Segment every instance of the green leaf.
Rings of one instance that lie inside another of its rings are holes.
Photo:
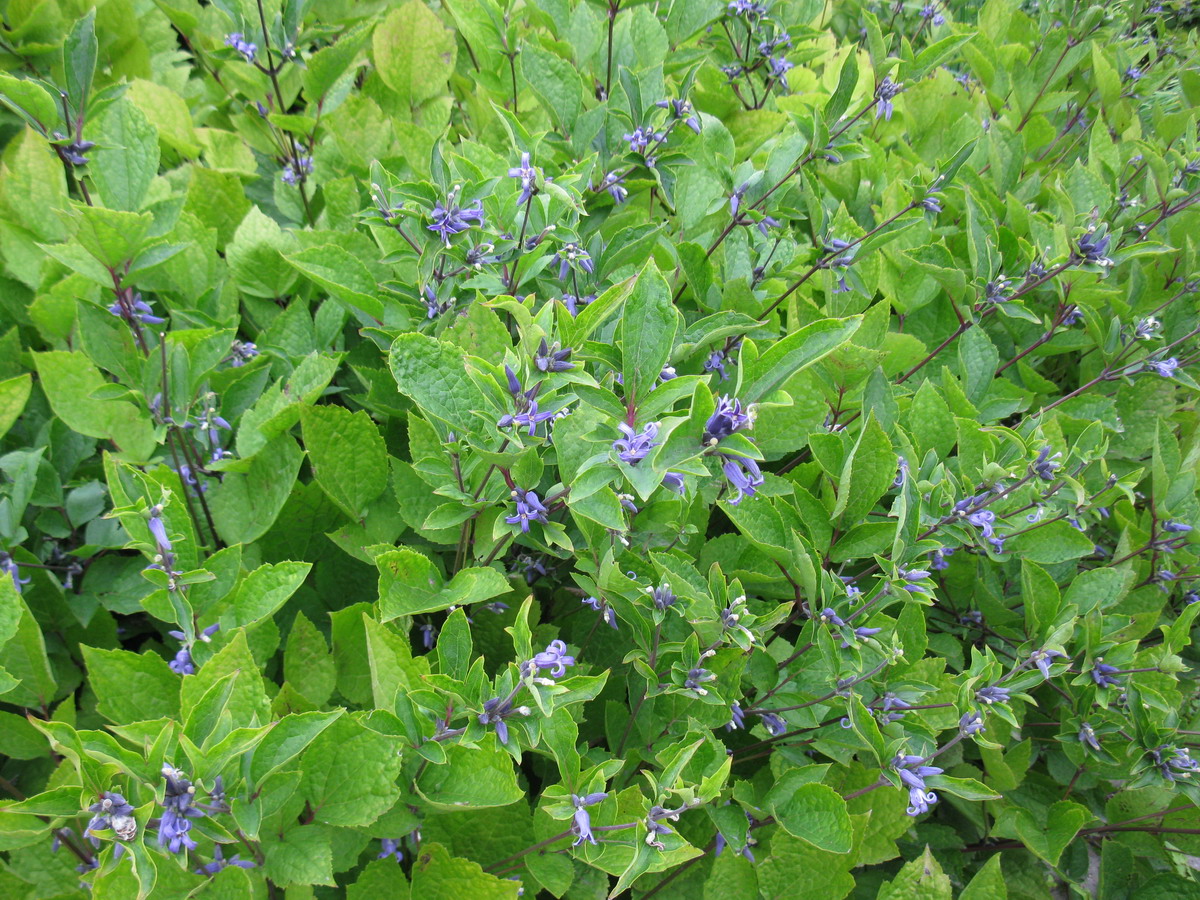
[[[677,315],[673,306],[669,287],[651,258],[643,267],[623,310],[620,327],[622,354],[623,388],[629,404],[636,407],[653,389],[663,368],[669,359],[677,327]]]
[[[16,421],[25,407],[30,395],[32,385],[31,376],[27,374],[21,374],[0,382],[0,437],[4,436]]]
[[[253,206],[242,220],[226,248],[226,255],[230,265],[230,270],[240,290],[254,297],[275,298],[287,294],[297,279],[297,267],[283,257],[294,249],[295,241],[292,234],[283,230],[277,222],[262,212],[257,206]]]
[[[81,789],[75,785],[55,788],[36,795],[20,802],[8,802],[0,807],[0,813],[12,815],[19,814],[56,817],[76,815],[87,803],[81,803]]]
[[[401,770],[400,739],[371,730],[349,716],[343,716],[318,735],[304,752],[300,767],[304,774],[302,789],[312,809],[315,821],[337,826],[367,826],[392,807],[401,792],[396,780]]]
[[[848,107],[858,80],[857,53],[849,52],[840,72],[838,84],[836,89],[827,102],[823,112],[824,119],[828,122],[837,121]]]
[[[497,746],[495,736],[491,733],[474,749],[455,744],[446,745],[447,764],[442,765],[430,765],[422,772],[415,785],[417,791],[435,810],[452,811],[468,808],[506,806],[524,798],[524,791],[518,786],[511,756]]]
[[[253,784],[260,785],[271,774],[280,770],[309,746],[313,740],[343,715],[344,709],[336,709],[330,712],[308,712],[288,715],[281,719],[254,751],[250,775]]]
[[[771,837],[770,856],[758,867],[758,878],[761,895],[766,900],[791,900],[801,897],[805,900],[842,900],[854,890],[855,880],[849,873],[855,862],[852,854],[836,854],[821,850],[785,832],[780,832]]]
[[[386,447],[378,429],[365,411],[353,412],[339,406],[315,406],[302,409],[301,418],[305,447],[308,452],[310,465],[317,481],[334,502],[353,519],[358,520],[365,515],[367,506],[387,489],[389,471]]]
[[[335,83],[348,69],[371,35],[371,23],[363,23],[343,33],[332,45],[324,47],[306,59],[303,82],[305,96],[311,104],[320,101]]]
[[[318,705],[324,705],[332,694],[336,684],[336,671],[334,662],[324,637],[302,612],[298,612],[293,622],[287,640],[283,663],[284,679],[307,699]]]
[[[47,136],[52,129],[59,124],[60,116],[59,108],[55,99],[40,83],[26,79],[19,79],[7,74],[0,73],[0,102],[9,107],[43,136]]]
[[[537,96],[539,101],[563,133],[568,135],[573,130],[582,108],[583,85],[576,67],[563,58],[544,49],[533,41],[525,44],[519,57],[522,74]]]
[[[94,7],[75,23],[63,46],[63,60],[66,88],[72,106],[81,120],[84,118],[96,66],[98,46],[95,30],[96,11]]]
[[[0,579],[0,638],[8,635],[7,639],[0,643],[0,679],[4,703],[36,709],[46,709],[57,693],[56,679],[48,657],[41,629],[21,594],[17,591],[10,578]],[[5,674],[18,682],[14,686]]]
[[[393,342],[389,354],[389,365],[400,391],[412,399],[424,412],[444,421],[462,436],[477,432],[480,424],[474,413],[487,411],[490,407],[479,387],[467,372],[468,364],[466,355],[457,347],[417,333],[402,334]]]
[[[218,532],[227,544],[252,543],[266,533],[275,522],[295,483],[304,455],[290,434],[282,434],[273,439],[254,457],[246,473],[227,473],[218,489],[210,495],[209,503]]]
[[[171,671],[163,658],[153,653],[135,653],[123,650],[107,650],[85,646],[81,647],[91,686],[97,695],[97,711],[117,724],[178,717],[180,709],[179,696],[180,676]]]
[[[225,676],[235,673],[234,682],[226,706],[231,728],[250,727],[263,724],[271,720],[269,701],[266,694],[260,665],[255,661],[250,651],[245,630],[238,629],[232,636],[227,644],[208,660],[200,660],[195,674],[182,679],[180,683],[180,708],[184,718],[188,719],[208,691]]]
[[[844,526],[852,526],[860,523],[873,508],[895,479],[898,465],[897,457],[889,437],[871,412],[852,451],[845,460],[839,481],[838,496],[832,515],[835,520],[840,516]]]
[[[803,770],[792,770],[776,783],[769,795],[768,802],[780,825],[789,833],[808,842],[819,849],[838,854],[849,853],[853,842],[853,831],[845,800],[828,785],[803,781]]]
[[[1040,567],[1028,559],[1023,559],[1021,573],[1022,598],[1024,602],[1025,610],[1026,633],[1030,635],[1043,635],[1054,622],[1057,617],[1061,601],[1059,590],[1053,579]]]
[[[352,311],[360,310],[378,322],[383,320],[385,313],[384,301],[380,300],[378,283],[361,260],[342,247],[332,244],[313,247],[285,256],[285,260],[311,281],[329,291]]]
[[[444,846],[436,843],[422,844],[420,855],[412,866],[412,896],[427,900],[516,900],[521,882],[498,877],[484,872],[479,863],[459,858],[453,858]]]
[[[849,340],[859,328],[862,320],[858,315],[845,319],[822,319],[805,326],[775,343],[747,368],[739,395],[744,404],[757,402],[769,396],[796,373],[818,361]]]
[[[952,900],[952,893],[950,880],[927,846],[921,856],[905,864],[895,878],[881,887],[876,900]]]
[[[1030,530],[1013,538],[1007,542],[1006,551],[1013,553],[1017,558],[1026,559],[1041,564],[1055,564],[1091,555],[1095,548],[1094,542],[1085,535],[1064,521],[1056,521]]]
[[[960,894],[958,900],[1007,900],[1007,887],[1001,867],[1001,854],[995,853],[990,856],[985,864],[975,875]]]
[[[233,620],[229,627],[248,626],[273,615],[302,585],[312,567],[312,563],[285,561],[274,564],[264,564],[252,572],[243,580],[232,601]]]
[[[464,679],[471,664],[471,656],[473,645],[470,628],[465,611],[459,607],[449,614],[439,633],[436,649],[439,672],[459,680]]]
[[[123,400],[93,400],[92,395],[107,382],[83,352],[49,351],[33,355],[42,387],[55,414],[71,429],[89,437],[111,440],[125,456],[140,461],[149,459],[157,445],[148,413],[131,403]]]
[[[126,98],[122,98],[109,107],[101,123],[100,138],[88,169],[106,205],[117,210],[138,211],[159,168],[159,147],[157,130],[144,112]]]
[[[422,0],[411,0],[394,10],[375,28],[373,45],[376,67],[385,84],[398,95],[402,102],[413,108],[445,92],[448,80],[454,70],[457,46],[454,36]]]
[[[1015,822],[1017,834],[1029,850],[1052,866],[1056,866],[1062,853],[1075,837],[1082,826],[1093,817],[1086,807],[1070,801],[1060,801],[1052,805],[1042,819],[1031,811],[1023,808],[1018,810]]]
[[[279,887],[321,885],[334,885],[332,847],[333,829],[317,824],[294,826],[276,835],[262,845],[264,857],[263,874]]]

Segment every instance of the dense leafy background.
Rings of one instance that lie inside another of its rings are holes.
[[[0,785],[0,891],[5,898],[601,897],[724,898],[1195,896],[1200,839],[1194,634],[1200,446],[1196,409],[1200,75],[1192,6],[1185,2],[749,0],[372,0],[3,0],[0,10]]]

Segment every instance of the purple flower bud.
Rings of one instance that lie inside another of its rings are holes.
[[[971,736],[979,732],[984,730],[984,724],[982,716],[977,712],[973,711],[965,714],[960,718],[959,728],[961,734],[965,737]]]
[[[1095,751],[1099,752],[1101,748],[1096,736],[1095,732],[1091,725],[1085,721],[1081,723],[1080,729],[1078,733],[1078,740]]]
[[[1103,663],[1101,660],[1097,659],[1092,668],[1090,674],[1095,684],[1101,689],[1120,685],[1119,680],[1111,676],[1120,672],[1119,668]]]
[[[997,686],[987,686],[976,691],[976,700],[989,705],[998,702],[1008,702],[1010,698],[1010,693],[1009,689]]]
[[[664,476],[661,483],[662,486],[681,495],[685,493],[685,480],[683,475],[679,473],[667,472]]]
[[[818,619],[825,624],[831,624],[840,627],[845,627],[846,624],[844,620],[838,616],[836,612],[831,607],[827,607],[820,612]]]

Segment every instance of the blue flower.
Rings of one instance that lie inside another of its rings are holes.
[[[883,628],[875,628],[862,626],[855,629],[853,633],[855,638],[860,641],[865,640],[881,632]],[[842,640],[841,649],[848,649],[851,645],[849,641]]]
[[[663,582],[659,587],[647,587],[646,591],[650,596],[653,604],[656,609],[663,611],[669,608],[676,602],[677,598],[667,583]]]
[[[787,731],[787,725],[785,720],[777,714],[768,712],[764,713],[759,713],[760,718],[767,731],[773,736],[779,736]]]
[[[707,694],[707,690],[701,686],[704,684],[716,680],[717,676],[711,672],[701,667],[694,667],[688,671],[687,675],[684,682],[684,687],[688,689],[693,690],[703,696]]]
[[[563,294],[561,301],[573,317],[577,316],[581,309],[595,300],[598,295],[592,294],[580,297],[569,294]]]
[[[730,731],[744,728],[745,722],[745,715],[741,707],[736,701],[730,704],[731,721],[725,725],[726,730]]]
[[[615,630],[619,630],[614,610],[595,597],[590,596],[582,599],[581,603],[600,613],[603,621]]]
[[[144,324],[151,324],[155,325],[164,323],[167,319],[153,315],[153,308],[141,298],[140,294],[134,293],[130,299],[128,309],[122,305],[120,299],[106,308],[112,315],[129,320],[136,320]]]
[[[572,354],[572,348],[561,348],[557,341],[551,348],[543,336],[535,354],[534,361],[536,368],[544,373],[569,371],[575,368],[574,364],[569,361]]]
[[[980,529],[985,538],[991,538],[994,534],[994,529],[995,513],[990,510],[980,510],[967,516],[967,522],[972,525]]]
[[[1167,359],[1147,361],[1146,367],[1162,377],[1167,378],[1173,377],[1178,368],[1180,368],[1180,364],[1177,358],[1173,357]]]
[[[21,593],[23,585],[30,583],[30,578],[21,579],[18,565],[9,553],[0,551],[0,570],[8,573],[18,593]]]
[[[1062,456],[1061,452],[1050,456],[1050,446],[1044,446],[1039,452],[1038,456],[1032,466],[1034,473],[1041,479],[1048,482],[1053,480],[1055,471],[1062,466],[1056,461]]]
[[[942,212],[941,198],[936,195],[942,192],[930,190],[922,200],[920,204],[923,209],[928,212],[937,213]]]
[[[631,465],[635,465],[648,456],[651,450],[659,444],[654,439],[657,435],[660,424],[653,422],[645,425],[641,432],[637,432],[629,425],[621,422],[617,427],[623,436],[612,443],[612,448],[618,452],[618,457],[621,461]]]
[[[623,139],[629,142],[631,152],[644,154],[650,147],[651,143],[660,144],[665,140],[665,135],[643,127],[638,127],[631,133],[624,134]]]
[[[668,100],[661,100],[656,103],[657,107],[670,110],[671,118],[676,120],[683,119],[686,126],[698,135],[701,131],[701,125],[699,119],[694,115],[692,105],[684,99],[672,99]]]
[[[711,352],[704,362],[703,367],[706,371],[711,372],[715,371],[719,373],[719,381],[727,381],[729,376],[725,366],[727,359],[726,352],[720,349],[716,349]]]
[[[772,57],[768,59],[768,66],[771,77],[778,80],[785,90],[789,88],[787,80],[786,73],[794,67],[794,64],[782,57]]]
[[[201,866],[195,870],[196,874],[214,876],[223,869],[231,865],[245,869],[256,868],[256,863],[252,861],[242,860],[238,853],[225,860],[221,844],[215,844],[213,851],[213,861]]]
[[[252,342],[244,342],[236,339],[231,346],[231,355],[226,358],[232,368],[242,367],[248,361],[258,356],[259,351],[256,345]]]
[[[156,543],[157,552],[165,558],[171,554],[173,546],[167,534],[165,524],[162,518],[163,509],[161,505],[155,505],[149,509],[148,527]]]
[[[528,715],[530,710],[526,707],[513,708],[511,696],[507,698],[496,697],[485,701],[483,711],[477,718],[481,724],[494,726],[498,737],[501,743],[507,745],[509,741],[509,731],[505,719],[517,713]]]
[[[1078,240],[1078,251],[1085,261],[1105,266],[1113,265],[1113,261],[1104,254],[1110,244],[1111,238],[1107,233],[1101,233],[1098,237],[1095,230],[1090,230]]]
[[[1167,781],[1174,782],[1179,777],[1189,777],[1200,765],[1197,761],[1191,758],[1188,750],[1164,746],[1150,752],[1162,775]]]
[[[243,34],[239,33],[231,33],[225,36],[225,45],[234,49],[241,54],[247,63],[253,64],[257,51],[257,46],[244,40]]]
[[[575,243],[566,243],[557,253],[559,260],[558,280],[565,280],[572,268],[578,268],[588,274],[594,273],[594,264],[589,254]]]
[[[909,805],[906,810],[907,815],[914,817],[929,812],[930,806],[938,800],[936,793],[919,788],[910,788],[909,793]]]
[[[1180,534],[1187,533],[1193,530],[1192,526],[1181,522],[1171,520],[1163,523],[1162,530],[1169,533],[1176,533]]]
[[[662,486],[681,495],[685,493],[685,480],[683,475],[679,473],[667,472],[664,476],[661,483]]]
[[[1093,728],[1087,721],[1081,723],[1081,726],[1077,736],[1081,743],[1095,751],[1099,752],[1101,748]]]
[[[933,552],[933,556],[930,562],[930,569],[940,571],[949,568],[948,557],[955,552],[955,548],[939,548]]]
[[[506,517],[506,523],[511,524],[519,524],[523,533],[528,533],[531,521],[546,522],[548,510],[542,503],[535,491],[515,489],[511,495],[516,504],[515,514]]]
[[[170,853],[178,853],[183,849],[194,850],[198,844],[189,835],[192,825],[190,819],[204,815],[202,811],[194,807],[195,789],[191,782],[185,778],[180,770],[164,764],[162,771],[165,782],[164,812],[161,818],[158,833],[158,843],[160,847],[166,847]]]
[[[625,202],[628,196],[628,190],[621,185],[625,177],[617,172],[613,171],[606,174],[601,186],[603,189],[608,191],[615,204],[621,204]]]
[[[450,236],[464,232],[474,225],[483,228],[484,218],[481,200],[476,199],[470,207],[463,208],[456,203],[458,190],[457,186],[450,191],[444,202],[439,200],[430,214],[432,224],[426,227],[439,235],[446,246],[450,246]]]
[[[508,177],[519,179],[521,183],[521,193],[518,200],[518,206],[524,205],[536,192],[536,171],[530,166],[530,156],[529,152],[522,152],[520,166],[508,169]]]
[[[381,852],[377,855],[376,859],[384,859],[390,857],[394,857],[397,863],[401,863],[405,859],[400,846],[402,839],[398,838],[397,839],[381,838]]]
[[[721,454],[723,461],[722,469],[731,486],[736,493],[728,502],[732,505],[738,505],[744,497],[752,497],[757,493],[757,489],[763,485],[765,480],[756,461],[752,459]]]
[[[585,808],[603,802],[609,795],[605,792],[596,792],[581,797],[575,794],[571,795],[572,804],[575,809],[571,831],[578,837],[572,846],[577,846],[586,840],[594,845],[598,843],[592,832],[590,815]]]
[[[1065,653],[1060,651],[1048,649],[1043,649],[1033,653],[1030,658],[1045,678],[1050,678],[1050,668],[1055,659],[1068,657]]]
[[[740,401],[736,399],[731,400],[727,394],[718,400],[715,411],[706,422],[703,438],[704,443],[711,444],[752,425],[754,416],[752,412],[748,410],[744,411]]]
[[[894,83],[889,75],[878,85],[875,95],[877,101],[876,114],[876,119],[882,117],[889,122],[894,110],[893,99],[902,89],[902,84]]]
[[[314,169],[312,157],[297,153],[294,158],[285,163],[281,175],[281,180],[290,186],[294,186],[306,180],[307,176],[311,174]]]
[[[551,669],[551,678],[559,678],[566,674],[567,667],[573,666],[577,663],[574,657],[566,654],[567,646],[562,640],[552,640],[546,650],[535,655],[531,661],[533,666],[538,669]]]

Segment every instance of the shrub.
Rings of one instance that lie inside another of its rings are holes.
[[[0,884],[6,897],[672,897],[1144,897],[1193,895],[1200,830],[1193,625],[1197,614],[1197,266],[1200,74],[1189,4],[1036,2],[454,0],[390,2],[48,0],[4,5],[0,135],[0,436],[0,755]]]

